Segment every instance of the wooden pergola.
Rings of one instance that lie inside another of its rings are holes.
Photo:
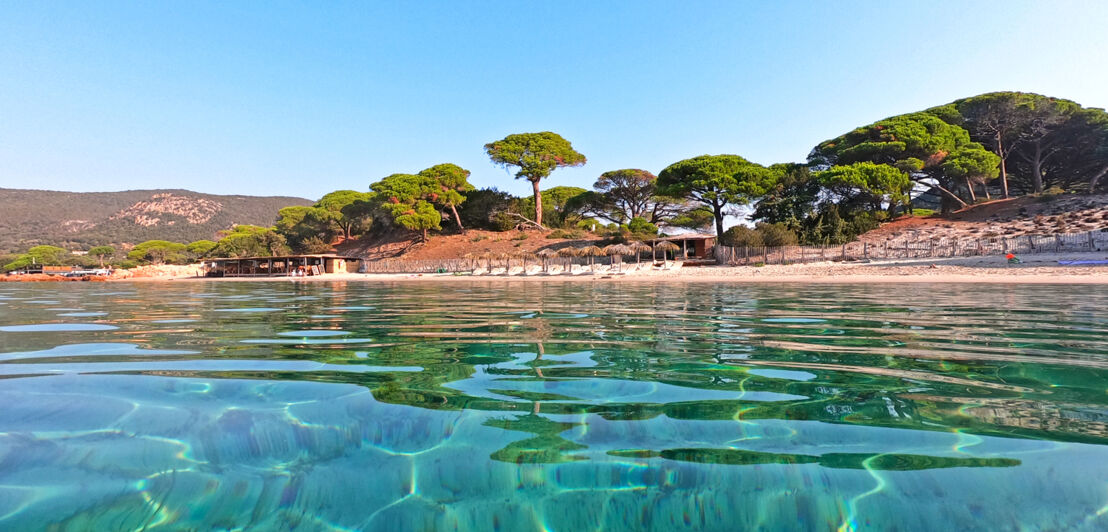
[[[301,271],[306,275],[320,275],[334,273],[348,273],[354,271],[360,258],[330,254],[305,254],[284,256],[206,259],[207,277],[251,277],[292,276]]]

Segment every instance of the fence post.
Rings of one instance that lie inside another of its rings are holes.
[[[1089,230],[1087,233],[1088,242],[1090,251],[1095,251],[1094,240],[1093,231]]]
[[[846,259],[846,243],[843,243],[842,246],[842,250],[841,259],[845,261]]]
[[[767,246],[763,246],[763,265],[768,264],[768,248]]]
[[[868,242],[863,242],[863,258],[868,260]]]

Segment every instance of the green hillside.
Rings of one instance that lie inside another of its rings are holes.
[[[86,193],[0,188],[0,253],[21,251],[35,245],[48,244],[70,249],[82,249],[101,244],[120,245],[133,244],[152,239],[160,239],[183,242],[214,238],[217,231],[230,228],[234,224],[272,225],[280,208],[292,205],[312,205],[312,201],[305,198],[213,195],[173,189]]]

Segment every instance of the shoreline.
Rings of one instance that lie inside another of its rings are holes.
[[[195,266],[176,266],[161,270],[162,275],[134,276],[96,280],[111,282],[291,282],[295,283],[348,282],[533,282],[702,283],[764,284],[781,283],[808,284],[849,284],[868,283],[903,284],[1108,284],[1108,264],[1078,265],[1059,265],[1058,260],[1108,260],[1108,254],[1101,252],[1088,253],[1044,254],[1023,256],[1020,264],[1009,264],[1003,257],[987,256],[934,259],[897,259],[867,262],[818,262],[799,264],[755,266],[680,266],[670,269],[644,269],[624,273],[606,271],[607,266],[597,267],[602,271],[571,274],[560,273],[544,274],[537,265],[531,265],[526,275],[516,272],[509,276],[502,272],[480,275],[465,273],[345,273],[306,277],[197,277]]]

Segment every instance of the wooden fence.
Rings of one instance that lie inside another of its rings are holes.
[[[545,261],[541,258],[501,258],[497,259],[428,259],[422,260],[400,259],[362,260],[358,273],[443,273],[470,272],[478,268],[486,269],[543,266]],[[550,266],[559,265],[565,267],[571,264],[585,266],[590,264],[590,257],[553,257],[546,259],[545,264]],[[601,256],[591,258],[597,264],[610,264],[614,257]],[[634,263],[636,259],[633,255],[622,259],[624,264]],[[650,253],[644,253],[643,262],[650,262]]]
[[[1081,233],[982,238],[978,239],[928,238],[909,237],[881,242],[854,242],[842,245],[820,246],[746,247],[715,246],[715,256],[718,264],[779,264],[826,261],[831,260],[867,260],[932,258],[1016,254],[1108,251],[1108,229]]]

